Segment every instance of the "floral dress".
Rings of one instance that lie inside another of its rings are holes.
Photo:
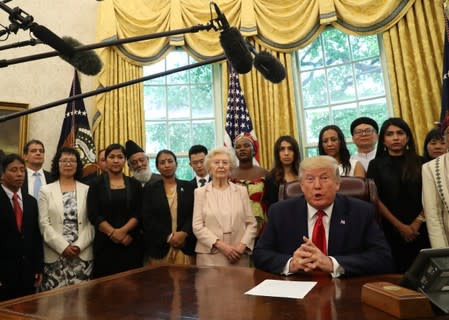
[[[40,290],[40,291],[44,291],[69,285],[89,280],[92,272],[93,264],[93,260],[89,261],[84,261],[78,257],[68,258],[61,255],[58,260],[52,263],[46,263],[44,266],[44,275]],[[70,192],[63,192],[64,219],[63,222],[63,237],[70,243],[74,243],[78,238],[78,219],[77,214],[76,191]]]

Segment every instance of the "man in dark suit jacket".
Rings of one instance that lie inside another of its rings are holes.
[[[37,201],[26,192],[22,193],[20,188],[26,173],[24,160],[18,155],[14,154],[10,154],[3,159],[2,164],[4,171],[2,175],[2,184],[0,188],[0,232],[1,236],[0,245],[0,301],[14,298],[33,293],[42,280],[43,264],[43,246],[38,224],[38,212]],[[12,198],[14,193],[18,194],[19,199],[22,203],[22,210],[23,214],[22,223],[22,229],[19,230],[13,205]]]
[[[393,265],[391,252],[384,235],[377,223],[373,206],[360,200],[336,194],[339,188],[338,162],[333,158],[326,155],[305,159],[300,166],[300,180],[303,196],[279,202],[270,207],[268,222],[257,244],[253,254],[255,266],[269,272],[286,275],[298,272],[322,271],[329,273],[334,277],[381,273],[388,273],[393,271]],[[324,211],[323,221],[325,233],[325,249],[319,249],[317,244],[312,242],[314,224],[318,220],[319,210]]]
[[[39,140],[33,139],[26,143],[23,149],[23,155],[26,162],[26,169],[24,181],[21,188],[22,193],[28,193],[34,197],[35,192],[34,187],[34,179],[37,179],[32,175],[35,173],[40,173],[41,185],[50,184],[48,183],[54,182],[50,172],[43,170],[43,166],[45,155],[45,149],[43,143]],[[29,184],[29,178],[32,182],[32,185]],[[39,193],[36,191],[36,195]]]
[[[189,163],[195,173],[195,177],[190,181],[195,189],[199,187],[203,186],[211,180],[209,175],[206,169],[205,163],[205,159],[208,153],[208,151],[206,147],[202,145],[193,145],[189,150],[188,155],[189,153]]]

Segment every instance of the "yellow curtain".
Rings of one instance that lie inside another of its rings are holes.
[[[383,38],[386,55],[395,116],[403,118],[411,127],[416,139],[417,148],[421,153],[425,135],[431,128],[435,127],[434,122],[438,120],[441,104],[442,62],[443,52],[444,22],[442,7],[442,0],[435,1],[421,0],[416,0],[415,4],[396,25],[383,34]]]
[[[217,0],[215,1],[226,16],[231,26],[238,26],[244,36],[251,36],[259,50],[267,50],[280,59],[287,71],[287,78],[279,84],[273,85],[254,72],[241,76],[242,86],[255,129],[262,146],[261,165],[270,168],[272,159],[272,146],[277,137],[282,134],[290,134],[297,137],[298,132],[296,110],[293,91],[292,62],[291,56],[292,52],[313,42],[326,25],[330,24],[343,31],[354,34],[373,34],[384,31],[396,24],[413,4],[415,0]],[[206,1],[190,0],[105,0],[99,4],[97,36],[100,41],[176,30],[208,23],[212,15],[217,16]],[[219,32],[202,32],[181,34],[163,38],[132,43],[99,51],[105,65],[105,70],[99,74],[99,86],[110,85],[142,73],[141,66],[162,59],[173,46],[182,46],[198,60],[220,55],[222,51],[219,42]],[[143,96],[137,94],[138,86],[136,85],[129,96],[120,96],[124,91],[107,93],[97,97],[98,116],[94,124],[94,135],[99,149],[111,142],[122,142],[127,139],[132,139],[143,146],[145,142],[143,122]],[[226,98],[227,84],[222,88]],[[227,70],[224,74],[227,83]],[[139,107],[141,112],[134,113]]]

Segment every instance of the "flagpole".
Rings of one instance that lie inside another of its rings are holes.
[[[89,97],[114,90],[146,81],[151,80],[168,75],[179,72],[191,69],[205,65],[214,63],[226,60],[226,55],[221,55],[216,57],[211,58],[195,63],[147,76],[131,80],[121,83],[101,88],[95,90],[80,94],[39,106],[26,110],[2,116],[0,116],[0,123],[26,115],[51,108],[60,105],[65,104],[72,101]]]

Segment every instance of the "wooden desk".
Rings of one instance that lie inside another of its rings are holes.
[[[23,319],[169,319],[255,319],[259,320],[268,319],[369,319],[378,320],[395,318],[379,310],[361,303],[361,287],[365,282],[382,281],[398,282],[399,277],[394,275],[363,277],[348,279],[334,279],[322,274],[282,277],[249,268],[230,268],[220,267],[202,268],[175,266],[163,266],[155,268],[146,267],[73,286],[33,295],[0,303],[0,320]],[[304,299],[273,298],[244,295],[243,293],[266,279],[279,279],[315,281],[319,282]]]

